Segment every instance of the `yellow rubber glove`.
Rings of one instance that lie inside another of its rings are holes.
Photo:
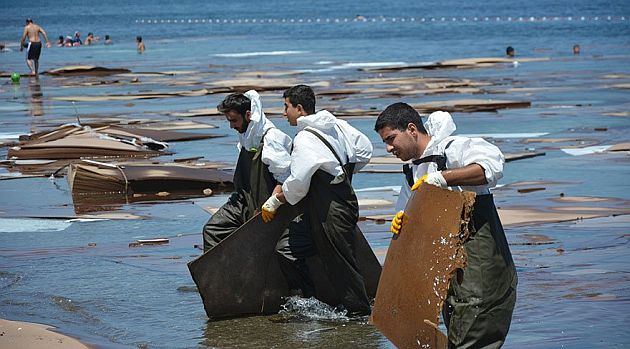
[[[411,191],[413,191],[417,190],[420,186],[420,185],[426,181],[428,174],[425,174],[416,181],[411,188]]]
[[[402,227],[404,216],[404,210],[400,210],[394,217],[391,223],[390,231],[394,234],[399,234]]]
[[[413,191],[418,189],[422,183],[425,183],[437,186],[443,188],[448,188],[448,185],[441,171],[437,171],[424,175],[415,182],[411,189]]]
[[[262,207],[262,216],[263,222],[267,223],[271,221],[275,216],[277,210],[283,203],[279,200],[278,199],[276,195],[274,194],[269,197]]]

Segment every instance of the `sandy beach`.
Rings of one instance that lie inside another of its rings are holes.
[[[40,348],[63,349],[84,349],[91,348],[76,339],[53,331],[54,327],[46,325],[33,323],[0,319],[0,348],[10,348],[33,349]]]

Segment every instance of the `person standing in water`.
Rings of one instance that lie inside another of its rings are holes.
[[[46,33],[43,28],[33,22],[32,18],[27,18],[20,44],[20,52],[26,47],[27,49],[27,57],[26,61],[27,65],[31,71],[31,75],[38,76],[39,59],[42,45],[40,37],[40,33],[42,34],[46,42],[46,47],[48,48],[52,47]],[[26,43],[26,38],[28,37],[29,41],[30,42]]]
[[[141,36],[137,36],[136,39],[137,45],[137,49],[138,53],[143,53],[145,50],[145,45],[143,41]]]
[[[374,128],[385,144],[386,151],[405,162],[412,162],[403,166],[404,179],[396,207],[398,211],[391,223],[391,233],[399,234],[407,219],[404,209],[414,190],[423,185],[432,185],[455,191],[471,191],[476,193],[472,216],[471,236],[465,240],[463,245],[467,256],[467,266],[456,270],[456,276],[452,278],[442,312],[448,334],[449,348],[501,348],[509,331],[516,300],[517,275],[510,249],[490,190],[503,175],[504,156],[499,148],[481,138],[473,138],[452,135],[457,128],[449,112],[438,111],[430,114],[424,123],[416,110],[408,104],[399,102],[388,106],[378,117]],[[412,226],[408,233],[417,233]]]

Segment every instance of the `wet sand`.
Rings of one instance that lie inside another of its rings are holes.
[[[53,331],[54,327],[46,325],[33,323],[0,319],[0,348],[7,348],[35,349],[39,348],[62,349],[86,349],[91,348],[76,339]]]

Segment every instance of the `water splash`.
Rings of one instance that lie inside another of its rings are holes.
[[[347,310],[334,307],[320,301],[314,297],[304,298],[297,296],[288,297],[286,303],[281,306],[281,309],[278,314],[288,321],[289,320],[308,321],[347,321],[351,320],[347,316]]]

